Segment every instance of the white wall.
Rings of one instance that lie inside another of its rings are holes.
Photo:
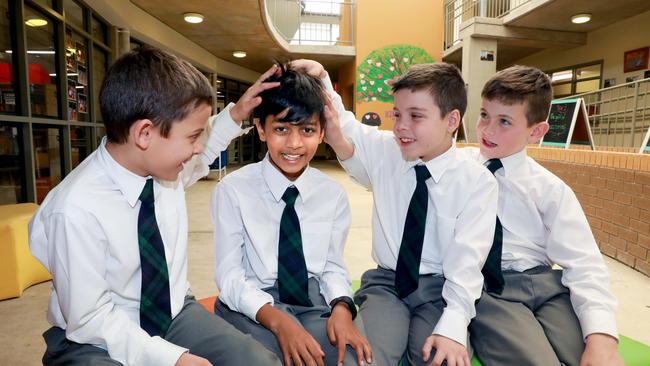
[[[514,63],[539,67],[543,70],[550,70],[603,59],[603,80],[616,77],[616,85],[624,83],[627,76],[643,75],[643,70],[626,73],[623,73],[623,62],[624,52],[650,45],[650,11],[638,15],[589,33],[586,45],[572,49],[560,50],[549,49],[518,60]]]

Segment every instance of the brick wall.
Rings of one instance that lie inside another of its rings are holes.
[[[569,150],[550,148],[528,147],[528,155],[565,181],[575,192],[586,214],[601,252],[645,274],[650,276],[650,154],[641,154],[605,151],[577,150]]]

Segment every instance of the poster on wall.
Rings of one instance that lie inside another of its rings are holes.
[[[397,44],[388,46],[371,51],[366,58],[361,61],[356,70],[356,97],[357,103],[378,101],[391,103],[393,100],[391,87],[391,83],[408,70],[411,65],[432,62],[435,60],[423,49],[415,46],[404,44]]]
[[[79,113],[87,113],[87,98],[85,94],[78,94],[78,105],[77,103]]]
[[[67,99],[71,100],[75,100],[77,99],[77,95],[76,82],[72,80],[68,80],[67,85]]]
[[[650,52],[650,47],[644,47],[624,52],[624,73],[641,70],[648,68],[648,60]]]
[[[88,81],[86,67],[82,65],[78,65],[77,73],[78,73],[77,77],[77,81],[79,85],[81,85],[86,86]]]
[[[78,42],[76,42],[76,49],[75,47],[76,53],[76,60],[78,64],[85,65],[86,56],[85,53],[85,47],[82,43]]]
[[[76,121],[77,119],[77,103],[74,101],[69,100],[68,103],[68,120],[72,121]]]

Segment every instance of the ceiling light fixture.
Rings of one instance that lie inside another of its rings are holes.
[[[198,13],[185,13],[184,16],[184,20],[189,23],[195,24],[203,22],[204,18],[204,16],[202,14]]]
[[[239,58],[243,58],[247,56],[246,52],[242,51],[234,51],[233,54],[234,57]]]
[[[587,13],[580,13],[582,14],[577,14],[572,16],[571,19],[572,23],[579,24],[581,24],[589,22],[591,19],[591,14]]]
[[[25,22],[25,24],[31,27],[40,27],[44,26],[48,24],[47,20],[36,16],[29,16]]]

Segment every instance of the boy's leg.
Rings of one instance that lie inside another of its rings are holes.
[[[561,282],[561,271],[556,270],[553,270],[533,276],[536,292],[545,293],[548,299],[542,302],[535,312],[535,316],[544,330],[549,341],[561,363],[568,366],[579,365],[585,346],[582,336],[581,326],[572,306],[568,289]]]
[[[319,343],[325,355],[325,366],[336,366],[338,358],[338,351],[337,347],[330,344],[327,334],[327,325],[328,317],[323,317],[330,313],[330,308],[321,294],[318,282],[313,278],[309,280],[309,297],[314,307],[306,307],[296,306],[292,307],[298,319],[307,332],[313,336],[315,340]],[[347,345],[344,357],[344,365],[357,365],[356,353],[353,348]]]
[[[501,365],[542,366],[561,365],[541,326],[532,311],[535,292],[529,277],[526,273],[504,272],[505,286],[502,295],[494,295],[484,292],[476,307],[476,316],[469,327],[471,341],[477,356],[485,366]]]
[[[223,319],[208,312],[199,304],[195,301],[194,297],[187,297],[183,308],[173,321],[164,338],[170,342],[189,349],[191,353],[205,358],[215,365],[225,366],[230,365],[281,365],[277,357],[249,335],[244,334]]]
[[[108,366],[119,366],[123,364],[110,358],[106,350],[87,344],[80,344],[67,340],[64,329],[53,327],[46,331],[43,335],[47,347],[42,360],[43,364],[47,366],[53,365]]]
[[[411,308],[411,318],[409,330],[408,347],[407,358],[409,365],[427,365],[431,364],[432,359],[435,354],[435,349],[432,351],[428,362],[424,362],[422,349],[425,341],[432,333],[443,312],[444,306],[442,295],[442,289],[445,281],[443,276],[420,276],[418,289],[406,298],[406,302]]]
[[[361,316],[366,337],[372,347],[374,363],[379,366],[396,366],[406,351],[409,333],[410,311],[406,303],[397,296],[394,285],[395,272],[379,268],[369,270],[364,273],[361,280],[361,286],[355,295],[355,302],[360,305],[359,316]]]

